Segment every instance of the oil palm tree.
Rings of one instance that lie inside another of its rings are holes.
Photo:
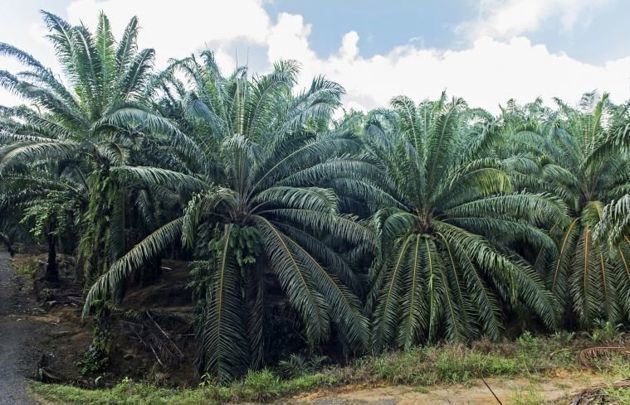
[[[560,253],[549,267],[549,287],[565,306],[565,322],[569,324],[575,317],[584,327],[592,327],[599,319],[615,323],[630,320],[630,258],[627,221],[630,174],[630,157],[628,151],[630,143],[629,119],[626,106],[613,106],[605,93],[599,100],[593,92],[584,96],[578,108],[574,108],[557,99],[559,109],[537,125],[513,133],[510,139],[519,147],[532,151],[534,158],[540,166],[540,182],[536,187],[557,194],[567,206],[571,221],[554,226]]]
[[[0,70],[0,85],[22,97],[29,105],[4,109],[0,122],[0,174],[14,166],[36,161],[72,161],[86,174],[87,193],[90,199],[87,209],[84,213],[80,255],[84,264],[88,282],[107,269],[112,259],[123,253],[112,241],[112,222],[122,222],[119,206],[124,205],[124,193],[110,176],[111,167],[138,163],[136,151],[141,150],[144,156],[153,149],[143,146],[150,134],[154,142],[169,145],[183,151],[186,142],[168,121],[152,113],[145,102],[147,84],[154,54],[152,49],[137,50],[138,23],[136,18],[131,19],[119,41],[114,40],[107,17],[101,13],[96,31],[92,34],[84,25],[74,26],[49,12],[41,12],[49,32],[48,38],[51,42],[64,73],[64,81],[29,54],[8,44],[0,43],[0,54],[13,57],[25,65],[26,70],[15,74]]]
[[[552,239],[536,226],[548,225],[556,217],[565,215],[561,205],[546,196],[518,192],[524,162],[519,158],[501,159],[492,156],[491,145],[501,136],[487,113],[468,109],[462,100],[455,99],[449,103],[444,95],[438,101],[416,104],[404,96],[393,99],[392,110],[374,111],[366,129],[365,140],[369,153],[385,174],[379,186],[392,202],[377,211],[373,221],[379,235],[379,243],[372,271],[374,319],[373,330],[374,342],[377,349],[392,345],[406,348],[442,337],[452,341],[462,341],[484,335],[496,340],[501,334],[505,309],[522,308],[537,316],[550,329],[557,324],[553,298],[532,266],[508,247],[514,242],[525,243],[551,250],[555,248]]]
[[[361,348],[367,340],[367,322],[358,299],[347,286],[354,278],[353,270],[335,248],[337,244],[356,245],[369,242],[370,235],[367,229],[339,211],[337,196],[331,189],[318,187],[318,178],[330,179],[349,167],[343,155],[358,150],[360,143],[347,132],[318,132],[312,129],[327,121],[332,109],[340,103],[341,87],[322,78],[315,79],[312,86],[302,93],[292,94],[297,72],[295,62],[280,62],[269,75],[248,78],[243,68],[226,79],[219,74],[210,52],[205,52],[201,64],[194,57],[176,63],[194,84],[192,92],[170,92],[179,85],[177,75],[163,74],[154,81],[166,94],[158,104],[186,129],[202,154],[193,164],[182,159],[179,173],[167,172],[166,177],[178,176],[177,182],[197,189],[180,217],[164,225],[134,247],[94,284],[87,297],[86,312],[96,300],[113,296],[123,283],[133,272],[168,246],[179,241],[195,255],[197,272],[204,276],[199,300],[202,304],[202,320],[199,329],[201,352],[199,365],[202,372],[210,372],[221,380],[233,379],[249,366],[260,367],[265,359],[265,334],[269,333],[266,312],[269,290],[273,287],[280,289],[301,320],[306,339],[312,346],[327,339],[334,324],[339,334],[354,348]],[[163,174],[145,167],[138,175],[152,181]]]
[[[59,275],[57,263],[57,253],[60,243],[72,246],[76,241],[75,231],[80,225],[81,214],[88,203],[86,185],[83,181],[84,177],[82,173],[76,173],[76,167],[69,165],[55,165],[48,163],[36,165],[32,164],[12,170],[2,176],[3,185],[0,189],[0,215],[9,217],[29,227],[31,233],[37,239],[45,239],[48,249],[48,256],[44,276],[47,281],[54,282],[59,282]]]

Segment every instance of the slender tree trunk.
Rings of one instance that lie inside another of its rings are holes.
[[[13,256],[15,252],[14,251],[11,242],[10,238],[6,235],[2,233],[0,233],[0,242],[4,243],[8,252],[11,255],[9,256]]]
[[[55,233],[55,220],[51,219],[49,223],[48,232],[48,256],[45,275],[45,279],[50,282],[59,282],[59,274],[58,270],[56,250],[57,246],[57,237]]]

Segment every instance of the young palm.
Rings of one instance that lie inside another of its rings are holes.
[[[327,120],[331,110],[338,105],[341,87],[323,79],[317,79],[309,90],[296,96],[291,93],[297,71],[294,63],[279,63],[269,75],[249,79],[241,69],[229,79],[221,77],[212,62],[211,53],[205,53],[206,62],[202,67],[193,58],[180,62],[196,84],[191,94],[161,102],[187,128],[203,154],[193,166],[184,162],[178,181],[197,188],[198,192],[188,203],[183,215],[162,227],[132,249],[98,280],[88,294],[86,311],[95,300],[113,295],[127,277],[148,260],[179,239],[194,253],[197,259],[196,271],[204,276],[202,285],[203,321],[200,329],[201,369],[212,373],[224,381],[242,373],[247,366],[257,367],[263,364],[269,288],[279,287],[301,319],[307,340],[313,345],[329,337],[332,323],[337,325],[339,334],[353,347],[361,347],[367,339],[367,321],[361,311],[359,302],[346,285],[352,283],[355,276],[345,260],[332,246],[336,244],[357,245],[369,239],[367,230],[339,211],[337,197],[332,190],[316,186],[319,178],[330,178],[347,167],[341,156],[360,147],[358,141],[346,133],[317,134],[312,128],[315,123]],[[144,169],[144,176],[153,178],[153,169]],[[175,85],[174,77],[162,86]]]
[[[630,143],[630,132],[627,126],[628,120],[627,107],[616,107],[609,102],[607,95],[596,101],[594,94],[588,94],[583,97],[580,109],[571,108],[558,99],[559,111],[549,116],[542,124],[527,131],[516,131],[511,138],[521,146],[525,146],[537,156],[541,174],[539,188],[552,192],[562,198],[568,209],[571,221],[554,226],[559,248],[557,259],[550,266],[549,281],[552,291],[564,302],[567,323],[576,315],[579,322],[588,327],[594,325],[598,319],[620,322],[630,320],[630,257],[628,233],[628,196],[630,192],[630,157],[628,150]]]
[[[516,193],[522,162],[520,158],[500,159],[491,157],[488,150],[499,134],[486,113],[468,109],[460,99],[447,102],[444,95],[439,101],[416,104],[403,96],[392,100],[393,111],[377,111],[368,124],[365,137],[368,151],[385,173],[379,187],[394,201],[374,215],[374,223],[379,233],[379,247],[373,270],[374,340],[377,348],[392,345],[405,347],[437,339],[440,335],[451,341],[471,339],[482,334],[495,339],[501,335],[503,308],[524,308],[538,316],[546,326],[553,328],[556,322],[553,299],[532,266],[509,248],[510,244],[519,242],[554,250],[553,240],[535,226],[547,224],[564,213],[560,206],[543,195]]]

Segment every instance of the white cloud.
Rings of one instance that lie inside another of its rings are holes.
[[[484,11],[487,25],[478,25],[479,33],[486,31],[494,35],[476,36],[467,48],[456,50],[427,48],[416,42],[402,44],[385,53],[365,58],[359,54],[360,40],[358,32],[350,31],[341,38],[338,51],[327,57],[319,57],[309,42],[312,28],[301,15],[280,13],[275,24],[262,6],[261,0],[240,0],[222,1],[220,7],[206,1],[178,0],[177,4],[147,0],[74,0],[68,7],[68,19],[73,23],[83,20],[88,25],[94,26],[98,10],[104,10],[111,20],[118,35],[132,15],[138,15],[142,29],[140,34],[141,46],[156,48],[160,65],[171,57],[183,57],[207,45],[215,50],[220,67],[229,73],[237,63],[234,56],[236,46],[249,46],[261,48],[254,57],[261,59],[255,65],[268,69],[274,60],[292,58],[302,63],[301,85],[307,85],[313,76],[322,74],[342,84],[348,92],[344,100],[347,107],[365,109],[387,105],[392,96],[404,94],[418,100],[437,97],[444,88],[451,95],[464,97],[471,105],[483,107],[496,112],[499,104],[513,98],[525,103],[539,96],[546,98],[557,96],[570,101],[577,101],[583,92],[592,90],[609,91],[614,101],[621,101],[630,98],[630,57],[610,61],[602,65],[585,64],[562,53],[551,53],[545,45],[531,43],[530,39],[513,34],[532,30],[553,16],[562,20],[568,27],[575,22],[575,18],[593,5],[607,0],[554,0],[540,1],[494,0],[495,9]],[[518,30],[498,21],[511,19],[520,24]],[[531,9],[521,9],[523,3],[531,5]],[[0,94],[0,104],[8,100]],[[514,16],[523,16],[523,23]]]
[[[367,109],[386,105],[393,96],[404,94],[419,100],[438,96],[444,88],[452,95],[464,97],[471,105],[483,107],[496,112],[499,104],[513,98],[525,103],[541,96],[548,99],[557,96],[570,101],[577,101],[583,92],[595,89],[612,92],[611,97],[618,102],[630,98],[630,57],[608,62],[602,67],[581,62],[561,53],[552,53],[543,45],[536,45],[526,38],[518,37],[505,41],[484,37],[478,39],[466,50],[443,50],[420,48],[413,45],[398,46],[387,53],[365,58],[358,55],[358,36],[356,32],[349,32],[343,37],[338,53],[325,59],[317,57],[308,44],[311,26],[304,24],[301,16],[282,14],[273,30],[276,34],[269,37],[269,53],[273,60],[280,58],[293,58],[302,61],[304,65],[302,80],[304,85],[313,75],[321,73],[341,83],[347,90],[346,102],[357,108]]]
[[[308,40],[311,30],[311,24],[305,24],[302,15],[293,15],[285,13],[281,13],[278,17],[278,23],[271,28],[267,41],[268,50],[267,54],[270,61],[274,61],[281,59],[291,58],[300,61],[307,69],[318,61],[317,55],[310,47]]]
[[[502,39],[508,39],[514,36],[534,31],[553,18],[559,18],[563,29],[568,31],[573,28],[579,18],[609,2],[611,0],[479,0],[479,16],[477,20],[463,23],[458,27],[458,31],[464,33],[473,39],[485,36]]]
[[[343,36],[341,46],[339,52],[340,57],[344,60],[349,60],[356,59],[359,51],[358,46],[359,37],[358,33],[354,31],[350,31]]]
[[[73,0],[67,8],[68,19],[72,22],[82,21],[93,28],[96,24],[98,12],[102,10],[110,18],[115,35],[119,35],[133,15],[138,16],[141,29],[139,43],[141,47],[155,48],[158,52],[157,57],[158,65],[164,65],[168,58],[181,58],[189,55],[194,51],[209,45],[218,52],[217,59],[220,66],[231,69],[236,65],[230,48],[236,43],[248,45],[265,45],[270,26],[270,20],[260,0],[239,0],[219,1],[179,0],[171,2],[150,0]]]

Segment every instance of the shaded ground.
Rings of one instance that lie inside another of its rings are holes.
[[[30,319],[29,308],[33,308],[34,304],[28,292],[24,290],[24,285],[14,273],[9,265],[9,254],[0,250],[0,404],[35,404],[33,400],[29,398],[26,388],[26,378],[35,374],[37,361],[41,354],[34,344],[34,340],[43,325]]]
[[[352,387],[344,387],[335,392],[317,392],[304,396],[294,398],[294,402],[319,405],[357,405],[361,404],[396,405],[464,404],[475,405],[498,403],[489,390],[480,379],[469,384],[423,387],[394,386],[370,388]],[[511,378],[489,378],[485,380],[503,404],[569,403],[571,398],[586,388],[606,382],[604,376],[587,373],[573,373],[564,375],[550,376],[543,379],[530,379],[521,377]]]
[[[49,383],[63,383],[89,388],[112,386],[125,377],[141,380],[148,380],[157,384],[184,386],[197,382],[197,376],[191,356],[195,351],[186,345],[192,322],[188,315],[192,313],[190,294],[185,291],[187,270],[177,263],[166,261],[162,280],[145,288],[136,288],[111,317],[112,353],[104,370],[86,369],[85,355],[92,340],[93,323],[90,318],[82,319],[81,314],[83,303],[81,286],[75,279],[75,262],[71,256],[58,255],[60,282],[52,285],[41,280],[41,269],[46,258],[45,254],[19,254],[12,258],[2,251],[0,258],[0,405],[7,403],[26,403],[25,376]]]
[[[70,256],[58,255],[60,281],[54,284],[46,283],[40,277],[46,254],[19,254],[9,260],[8,254],[3,256],[2,273],[4,289],[0,299],[0,306],[4,301],[17,303],[6,306],[4,319],[11,321],[12,327],[6,327],[6,339],[14,346],[25,346],[18,341],[28,334],[28,356],[18,361],[13,354],[6,360],[11,363],[22,362],[23,373],[47,383],[67,384],[88,388],[111,387],[125,377],[152,382],[160,385],[183,386],[195,385],[198,379],[192,358],[194,351],[189,347],[192,321],[191,315],[190,294],[185,290],[187,270],[180,263],[165,261],[162,279],[146,287],[131,286],[129,295],[110,318],[112,352],[103,370],[91,368],[94,363],[86,363],[86,353],[92,341],[93,322],[90,317],[82,319],[83,295],[81,284],[76,280],[74,259]],[[16,319],[20,319],[21,325],[13,325]],[[7,348],[6,353],[18,352]],[[0,394],[0,405],[4,403]],[[16,328],[23,325],[29,328]],[[13,336],[16,331],[22,334]],[[19,390],[24,391],[21,384]]]
[[[91,339],[90,329],[80,320],[80,302],[74,302],[78,293],[66,283],[59,284],[59,289],[67,292],[63,297],[56,296],[54,288],[33,280],[38,276],[42,258],[36,255],[18,255],[12,259],[5,251],[0,251],[0,405],[11,404],[33,404],[37,403],[29,395],[27,387],[29,378],[52,382],[76,382],[79,375],[77,364]]]
[[[486,341],[475,342],[471,347],[459,345],[419,349],[406,353],[392,353],[364,362],[353,368],[332,370],[328,378],[282,381],[270,371],[257,373],[229,387],[207,386],[185,390],[181,387],[196,387],[197,379],[192,360],[194,353],[190,293],[187,289],[188,271],[182,263],[164,261],[162,279],[144,286],[130,284],[127,297],[112,314],[113,351],[106,370],[83,372],[80,365],[91,339],[91,324],[81,319],[82,293],[69,269],[74,267],[69,259],[62,257],[62,283],[52,286],[36,281],[32,293],[8,268],[8,255],[0,253],[0,405],[30,403],[25,391],[25,376],[44,375],[43,381],[57,384],[34,384],[33,389],[44,403],[103,403],[105,397],[111,400],[107,403],[154,404],[240,403],[244,401],[275,400],[279,403],[336,404],[497,404],[490,390],[478,379],[479,375],[495,375],[486,381],[504,404],[569,403],[585,388],[596,397],[603,386],[609,388],[609,383],[630,377],[630,346],[622,333],[614,341],[596,342],[584,337],[571,337],[571,344],[558,337],[527,337],[515,342],[493,343]],[[29,262],[32,277],[24,276],[25,285],[30,286],[44,257],[33,255],[18,255],[12,263],[21,275]],[[120,384],[111,390],[124,376],[141,383]],[[449,381],[468,381],[463,384],[445,384]],[[292,397],[296,392],[317,391]],[[380,386],[381,383],[408,385]]]

